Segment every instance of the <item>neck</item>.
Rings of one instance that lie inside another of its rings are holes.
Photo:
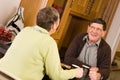
[[[52,29],[51,31],[50,29],[49,34],[52,35],[53,33]]]
[[[88,43],[90,44],[94,44],[95,42],[96,41],[89,40]]]

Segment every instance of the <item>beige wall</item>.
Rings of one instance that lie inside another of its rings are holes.
[[[112,23],[110,27],[110,29],[106,38],[106,41],[110,44],[112,51],[112,55],[111,60],[112,58],[111,62],[113,60],[117,49],[118,45],[120,41],[120,1],[119,4],[117,8],[117,10],[113,19]],[[118,48],[119,50],[120,48],[120,47]]]
[[[17,9],[19,5],[20,1],[21,0],[0,0],[0,26],[4,26],[11,17],[13,16]]]

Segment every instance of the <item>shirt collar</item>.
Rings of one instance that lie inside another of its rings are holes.
[[[88,42],[88,35],[87,35],[83,37],[83,41]],[[101,40],[102,39],[98,40],[95,44],[97,46],[99,46]]]
[[[36,25],[37,26],[33,27],[34,29],[42,33],[49,34],[49,32],[45,29],[41,27]]]

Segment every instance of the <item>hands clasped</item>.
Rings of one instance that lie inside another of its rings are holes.
[[[100,70],[96,67],[91,67],[89,73],[90,80],[101,80],[101,75],[98,71]]]
[[[101,80],[101,75],[98,71],[100,70],[96,67],[92,67],[89,69],[89,73],[87,75],[89,76],[90,80]],[[75,77],[79,78],[83,77],[85,72],[85,70],[84,69],[79,67],[80,68],[76,68],[77,72],[77,76]]]

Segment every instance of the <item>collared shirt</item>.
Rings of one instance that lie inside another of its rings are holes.
[[[97,51],[101,40],[99,40],[95,43],[91,44],[89,44],[88,40],[88,36],[86,36],[82,39],[86,41],[86,42],[80,54],[77,59],[83,62],[84,63],[88,64],[92,66],[97,66]]]
[[[22,30],[15,38],[13,42],[5,55],[0,61],[0,67],[13,74],[19,77],[23,80],[42,80],[43,77],[45,73],[52,79],[50,80],[64,80],[68,79],[73,78],[77,75],[77,73],[75,69],[68,70],[64,70],[61,68],[60,59],[59,57],[57,45],[54,39],[49,35],[48,31],[38,26],[33,27],[35,28],[31,27],[27,27]]]

